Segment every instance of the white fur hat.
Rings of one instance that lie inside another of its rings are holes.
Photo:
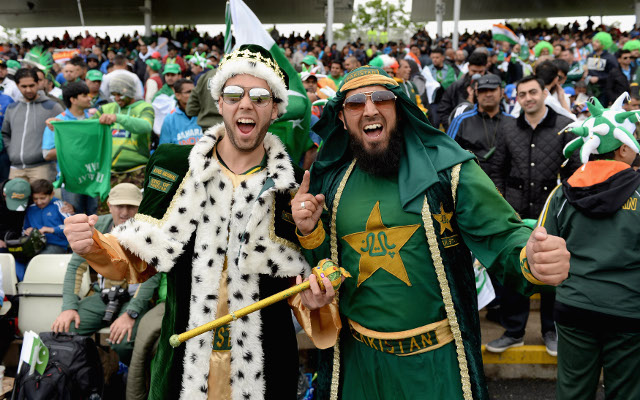
[[[288,77],[285,71],[276,62],[269,51],[258,45],[243,45],[238,49],[224,56],[219,65],[217,72],[213,78],[210,85],[210,91],[214,100],[218,100],[221,94],[223,88],[227,80],[236,75],[248,74],[265,80],[273,93],[274,99],[278,108],[278,115],[283,115],[286,111],[288,100]]]

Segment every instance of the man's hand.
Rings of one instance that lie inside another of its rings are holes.
[[[117,118],[118,117],[114,114],[102,114],[99,119],[99,123],[107,125],[111,125],[115,123]]]
[[[51,123],[51,122],[56,121],[61,121],[60,119],[53,117],[52,118],[48,118],[45,122],[46,126],[52,131],[54,131],[54,127]]]
[[[5,242],[2,240],[0,240],[0,248],[5,248],[7,247]]]
[[[93,228],[98,219],[96,215],[87,216],[86,214],[77,214],[65,219],[64,223],[65,223],[64,233],[73,252],[81,256],[87,254],[93,246]]]
[[[69,332],[71,322],[75,320],[75,326],[77,330],[80,324],[80,318],[78,312],[75,310],[70,309],[62,312],[60,314],[52,324],[51,330],[56,333]]]
[[[593,84],[594,84],[598,83],[599,79],[597,76],[592,76],[589,78],[589,82]]]
[[[68,214],[74,214],[75,212],[74,206],[65,201],[63,201],[63,205],[60,210],[61,210],[61,212]]]
[[[303,180],[297,193],[291,203],[293,218],[299,231],[305,236],[313,232],[322,213],[325,197],[321,194],[315,195],[308,193],[310,182],[310,175],[309,171],[305,171]]]
[[[125,311],[111,324],[110,329],[110,334],[109,339],[110,343],[115,344],[120,344],[126,335],[128,343],[132,341],[131,340],[132,330],[135,323],[135,320],[129,316]]]
[[[556,286],[563,282],[568,276],[570,264],[570,254],[566,247],[566,243],[563,238],[547,234],[545,227],[537,227],[531,235],[527,243],[526,248],[527,259],[531,272],[535,278],[549,285]]]
[[[24,234],[25,236],[29,236],[33,230],[33,227],[30,227],[24,230]]]
[[[54,229],[52,227],[48,227],[44,226],[43,227],[39,229],[41,233],[54,233]]]
[[[310,288],[302,292],[301,295],[302,304],[310,310],[316,310],[332,302],[335,295],[335,292],[331,283],[327,277],[322,278],[325,289],[324,293],[318,284],[317,277],[312,273],[308,279],[310,283]],[[299,284],[303,282],[301,276],[296,276],[296,284]]]

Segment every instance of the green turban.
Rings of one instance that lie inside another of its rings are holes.
[[[328,101],[324,108],[321,119],[315,124],[313,129],[323,140],[323,145],[311,170],[311,192],[318,193],[322,187],[327,187],[337,173],[348,166],[354,158],[349,144],[349,136],[338,116],[342,109],[343,102],[351,90],[362,87],[380,85],[397,95],[396,103],[398,130],[404,139],[403,156],[400,162],[398,176],[400,200],[404,210],[420,214],[425,190],[438,181],[438,172],[445,170],[474,157],[471,153],[464,150],[453,140],[445,134],[431,126],[424,114],[409,98],[395,80],[378,67],[367,65],[356,69],[346,75],[335,97]]]

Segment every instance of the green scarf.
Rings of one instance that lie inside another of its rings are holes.
[[[398,175],[400,200],[405,211],[420,214],[426,189],[438,182],[438,172],[473,158],[472,154],[462,149],[457,143],[442,132],[430,125],[424,114],[407,96],[397,84],[381,84],[397,96],[396,105],[400,130],[404,138],[404,157],[401,158]],[[319,193],[322,187],[327,188],[333,177],[332,172],[350,163],[353,157],[349,144],[349,136],[338,117],[338,113],[342,110],[342,105],[348,91],[340,90],[352,80],[371,75],[374,81],[380,74],[380,80],[391,79],[380,67],[364,66],[353,71],[345,77],[336,96],[328,102],[324,108],[322,117],[314,126],[314,130],[323,140],[323,145],[311,170],[311,192]],[[375,85],[378,83],[369,83],[361,86]]]

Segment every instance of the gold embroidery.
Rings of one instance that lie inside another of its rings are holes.
[[[454,209],[455,210],[456,199],[457,193],[457,188],[459,183],[459,179],[461,167],[461,163],[459,163],[452,168],[451,177],[451,186]]]
[[[287,240],[276,235],[275,230],[275,218],[276,210],[275,212],[276,202],[274,195],[272,206],[273,208],[273,212],[271,212],[271,218],[269,228],[269,235],[270,239],[274,242],[285,246],[297,252],[300,252],[300,247],[293,243]]]
[[[438,245],[437,238],[427,197],[425,195],[422,211],[422,216],[426,233],[429,248],[440,286],[446,313],[453,335],[456,348],[460,372],[463,395],[464,400],[472,400],[472,396],[471,385],[464,345],[451,294],[442,259]]]
[[[332,260],[338,264],[337,234],[336,219],[338,205],[347,181],[356,163],[356,159],[354,159],[346,171],[344,176],[337,189],[333,204],[332,210],[330,235],[331,256]],[[330,392],[330,400],[338,400],[338,395],[340,371],[340,337],[338,336],[334,348],[334,356],[332,370],[332,376]],[[336,306],[339,306],[339,291],[335,294]]]
[[[180,196],[180,194],[186,182],[191,175],[190,169],[185,175],[181,182],[168,207],[164,214],[162,219],[157,219],[152,217],[148,215],[138,213],[134,217],[135,220],[152,224],[161,227],[165,224],[172,212]]]

